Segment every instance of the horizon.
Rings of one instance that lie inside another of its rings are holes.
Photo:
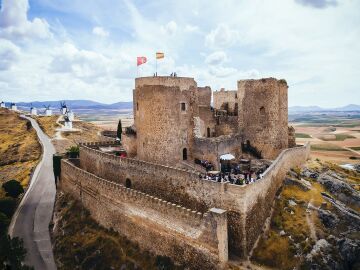
[[[264,1],[239,2],[230,0],[209,5],[206,1],[186,1],[169,3],[162,0],[155,3],[125,0],[121,1],[110,0],[106,3],[90,0],[85,7],[81,1],[65,0],[60,7],[55,0],[0,0],[0,100],[37,100],[86,99],[104,103],[111,103],[113,99],[131,101],[135,76],[151,76],[155,71],[155,52],[163,52],[166,57],[157,62],[158,75],[168,75],[174,71],[180,76],[194,77],[199,86],[209,85],[213,91],[221,88],[236,89],[236,81],[242,79],[259,79],[265,77],[273,77],[287,80],[289,87],[289,106],[317,106],[329,108],[345,106],[360,98],[359,84],[360,72],[360,17],[358,13],[360,3],[353,1],[322,0]],[[136,56],[145,56],[149,61],[136,69]]]

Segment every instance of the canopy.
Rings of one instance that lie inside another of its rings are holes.
[[[223,154],[225,155],[221,155],[220,158],[222,160],[232,160],[236,158],[231,154]]]

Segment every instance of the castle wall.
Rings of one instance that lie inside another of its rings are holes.
[[[239,118],[239,129],[244,135],[244,140],[249,140],[251,144],[261,151],[264,158],[271,159],[275,159],[278,154],[284,149],[288,147],[288,98],[287,91],[288,87],[285,80],[277,80],[272,77],[267,79],[253,80],[244,80],[238,81]]]
[[[210,87],[206,86],[207,87],[198,87],[198,99],[199,105],[204,106],[210,107],[211,105],[211,100],[212,92]]]
[[[214,137],[216,134],[216,121],[214,116],[214,112],[212,111],[211,110],[209,106],[199,106],[199,116],[202,121],[201,136],[202,137],[208,137],[208,127],[210,130],[210,137]]]
[[[186,149],[187,155],[187,159],[192,159],[192,148],[194,133],[194,126],[193,117],[198,116],[197,95],[197,87],[195,81],[191,78],[163,77],[155,77],[151,78],[140,78],[136,79],[136,87],[134,91],[135,123],[137,134],[137,157],[142,160],[156,162],[169,165],[174,165],[183,160],[183,149]],[[184,103],[185,109],[181,108]]]
[[[214,108],[220,110],[224,110],[227,106],[229,114],[230,113],[235,113],[236,109],[236,105],[238,102],[237,95],[237,91],[235,90],[225,91],[223,88],[219,91],[217,91],[213,92],[213,100]]]
[[[80,164],[83,169],[113,182],[125,184],[127,178],[131,179],[132,188],[183,206],[203,212],[212,207],[222,208],[228,211],[229,252],[241,256],[246,256],[260,234],[265,220],[269,215],[272,202],[285,177],[287,171],[292,167],[301,165],[308,157],[310,150],[309,145],[284,150],[264,174],[262,179],[252,184],[242,186],[199,179],[198,175],[193,172],[133,159],[118,157],[95,150],[83,145],[80,149]]]
[[[127,188],[122,185],[100,178],[75,166],[68,161],[62,159],[61,166],[62,171],[61,180],[61,188],[75,197],[89,210],[93,218],[106,228],[112,228],[121,234],[138,243],[141,248],[152,251],[156,254],[169,256],[176,262],[183,264],[193,269],[215,269],[219,262],[226,262],[228,257],[227,252],[227,221],[225,211],[220,209],[211,209],[203,214],[132,189]]]
[[[137,144],[136,135],[134,135],[122,134],[122,144],[129,158],[130,157],[135,157],[137,154]]]
[[[215,126],[215,130],[216,136],[229,135],[233,134],[237,134],[239,130],[238,123],[238,116],[220,115],[215,117],[218,119],[217,120],[217,125]]]
[[[241,147],[242,137],[239,135],[226,135],[228,136],[223,136],[211,138],[195,138],[194,150],[195,158],[210,161],[214,165],[216,170],[219,170],[220,159],[218,159],[220,155],[224,154],[231,153],[236,156],[239,156],[241,152]]]

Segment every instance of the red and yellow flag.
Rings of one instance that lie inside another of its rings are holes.
[[[160,52],[156,52],[156,59],[160,59],[164,58],[164,53]]]

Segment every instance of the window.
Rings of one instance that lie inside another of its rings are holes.
[[[125,182],[126,189],[127,188],[131,188],[131,180],[127,178]]]
[[[186,104],[182,102],[181,105],[181,111],[185,111],[186,109]]]
[[[209,127],[207,129],[207,137],[211,137],[211,131]]]
[[[183,160],[187,160],[187,148],[184,148],[183,151]]]
[[[237,99],[237,93],[235,93],[235,99]]]
[[[263,106],[260,108],[260,120],[263,122],[265,122],[266,118],[265,109]]]
[[[139,103],[137,101],[136,106],[138,112],[139,109]]]

